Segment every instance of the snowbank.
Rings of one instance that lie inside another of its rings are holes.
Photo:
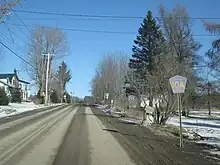
[[[8,116],[14,115],[28,111],[35,110],[39,108],[47,107],[49,106],[60,105],[62,104],[54,104],[42,105],[44,104],[37,105],[31,102],[32,103],[11,103],[7,106],[0,106],[0,118]]]

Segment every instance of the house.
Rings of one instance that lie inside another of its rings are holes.
[[[28,100],[30,96],[30,91],[29,87],[30,83],[23,80],[19,79],[16,69],[14,69],[14,73],[10,73],[0,74],[0,88],[3,88],[5,91],[8,97],[10,98],[12,97],[12,93],[13,89],[16,89],[20,91],[21,93],[21,100],[24,101],[28,101]]]

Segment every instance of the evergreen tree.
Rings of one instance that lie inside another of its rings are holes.
[[[140,84],[146,86],[144,89],[145,89],[144,94],[148,94],[149,98],[149,106],[152,106],[153,102],[152,89],[148,83],[147,85],[147,79],[148,75],[153,76],[153,72],[155,71],[155,65],[157,65],[157,61],[160,54],[161,46],[163,43],[163,35],[159,25],[158,25],[156,21],[153,17],[151,11],[148,11],[147,15],[144,19],[142,24],[138,31],[139,34],[137,36],[135,41],[134,39],[134,45],[132,49],[133,53],[129,63],[129,68],[133,70],[135,75],[136,80],[139,84],[136,86],[140,86]]]
[[[9,100],[4,89],[0,88],[0,105],[8,105],[9,104]]]
[[[66,88],[67,83],[71,80],[72,76],[71,77],[71,73],[67,66],[67,64],[63,61],[59,67],[59,69],[58,69],[56,77],[57,77],[59,81],[58,84],[60,89],[59,94],[60,92],[60,99],[62,103],[63,101],[64,91]],[[58,89],[55,90],[58,91]]]

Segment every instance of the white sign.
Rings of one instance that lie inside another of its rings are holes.
[[[169,79],[169,80],[173,93],[184,93],[185,91],[186,84],[187,82],[187,78],[177,75],[178,76],[175,76]]]
[[[109,97],[109,93],[105,93],[105,99],[108,99]]]

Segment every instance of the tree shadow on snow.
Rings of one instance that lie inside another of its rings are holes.
[[[216,128],[220,128],[220,125],[216,125],[204,123],[194,123],[186,122],[182,122],[182,124],[189,126],[199,126],[203,127]]]

